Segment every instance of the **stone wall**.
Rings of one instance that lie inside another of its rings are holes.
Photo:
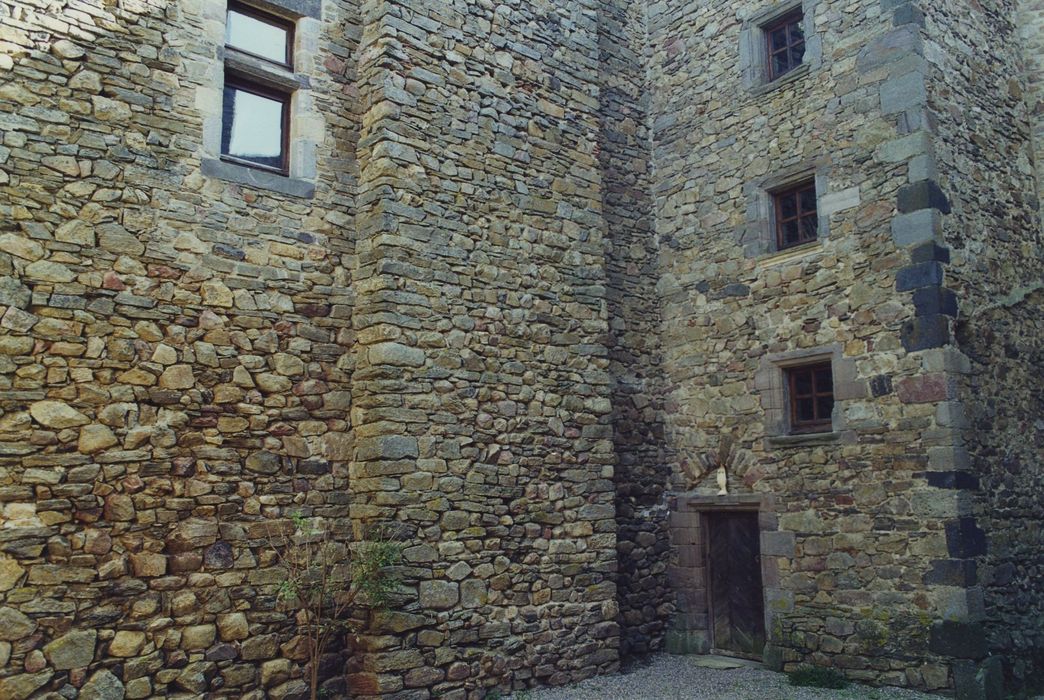
[[[0,627],[0,697],[23,698],[34,690],[139,698],[180,693],[221,697],[280,697],[300,690],[301,649],[270,588],[279,577],[267,535],[290,512],[342,521],[346,517],[353,345],[351,276],[358,107],[354,86],[358,12],[352,0],[325,1],[312,72],[312,98],[324,119],[296,125],[317,143],[318,181],[314,198],[295,198],[206,177],[200,173],[204,113],[220,98],[223,5],[207,2],[18,1],[0,4],[0,437]]]
[[[658,276],[658,253],[652,225],[648,116],[649,95],[645,69],[647,40],[645,3],[610,0],[599,6],[600,92],[601,127],[599,157],[603,175],[603,212],[608,228],[606,263],[608,279],[610,373],[613,379],[613,440],[618,463],[614,480],[618,528],[618,598],[620,609],[622,656],[647,654],[660,648],[673,597],[665,574],[669,544],[664,493],[668,482],[663,441],[662,371],[659,348],[659,301],[655,287]]]
[[[1026,84],[1026,90],[1024,96],[1029,117],[1034,151],[1033,156],[1037,185],[1036,192],[1038,207],[1044,200],[1044,3],[1040,0],[1020,0],[1015,18],[1016,29],[1022,48],[1022,61]],[[1044,210],[1042,210],[1040,225],[1044,226]]]
[[[618,667],[615,511],[602,187],[599,163],[598,18],[595,1],[482,4],[463,0],[390,0],[366,4],[360,80],[367,109],[360,144],[357,298],[354,320],[360,349],[353,384],[352,422],[358,438],[352,470],[351,519],[359,532],[377,525],[393,526],[409,539],[405,576],[419,594],[361,638],[349,680],[359,697],[479,697],[486,688],[565,683]]]
[[[664,646],[699,652],[709,646],[700,512],[723,505],[758,511],[772,665],[829,664],[855,679],[975,694],[990,691],[1004,653],[1012,680],[1029,679],[1040,664],[1040,464],[1041,266],[1038,76],[1031,32],[1019,44],[1014,17],[1039,17],[1033,1],[989,0],[969,11],[913,0],[806,0],[807,66],[768,86],[757,69],[761,23],[785,6],[752,0],[581,0],[490,3],[471,0],[321,0],[321,22],[304,18],[299,67],[309,81],[294,99],[294,152],[315,159],[315,174],[284,188],[258,175],[250,186],[215,177],[212,143],[221,97],[224,4],[211,1],[7,0],[0,10],[0,697],[24,698],[36,692],[281,698],[302,692],[303,645],[273,594],[281,574],[269,535],[292,515],[320,518],[347,544],[384,532],[404,541],[403,587],[394,611],[367,618],[365,629],[323,661],[327,690],[363,698],[462,698],[582,679]],[[805,437],[783,434],[782,366],[812,355],[833,361],[837,402],[832,433]],[[817,182],[821,240],[797,250],[772,250],[767,190],[803,177]],[[739,444],[722,501],[713,474],[691,476],[727,434]]]
[[[1040,223],[1038,169],[1034,168],[1033,130],[1039,89],[1032,65],[1040,59],[1032,50],[1024,54],[1019,41],[1019,25],[1028,15],[1018,13],[1017,2],[987,2],[967,12],[928,3],[924,9],[930,42],[926,52],[930,62],[928,101],[936,125],[940,186],[953,212],[944,218],[944,240],[950,250],[945,282],[961,302],[955,344],[970,361],[957,376],[960,402],[953,414],[953,427],[963,433],[964,444],[955,451],[955,461],[981,480],[975,519],[964,517],[961,528],[985,535],[981,546],[962,555],[978,558],[978,582],[985,592],[983,617],[991,653],[1004,656],[1009,685],[1015,690],[1036,673],[1040,684],[1044,596],[1039,585],[1044,538],[1038,526],[1044,426],[1039,420],[1044,372],[1041,361],[1041,288],[1044,283],[1044,236]],[[995,39],[984,44],[976,38],[988,35]]]
[[[964,322],[957,335],[972,369],[967,386],[968,395],[980,399],[968,402],[967,418],[975,466],[984,496],[978,519],[988,538],[987,555],[979,560],[981,582],[985,589],[985,617],[990,651],[1004,656],[1008,687],[1013,690],[1039,688],[1044,680],[1044,639],[1044,613],[1039,582],[1044,572],[1044,538],[1039,494],[1044,486],[1041,454],[1044,449],[1044,380],[1044,351],[1041,344],[1044,295],[1039,288],[1033,292],[1018,291],[995,307],[984,309]]]
[[[668,383],[666,431],[677,486],[700,498],[716,494],[713,477],[693,485],[684,474],[727,433],[736,435],[742,450],[728,480],[732,493],[772,496],[776,524],[763,522],[762,550],[776,562],[764,572],[770,636],[769,659],[788,667],[803,661],[832,666],[854,678],[934,689],[953,687],[963,650],[955,647],[948,620],[974,621],[976,596],[948,551],[948,529],[959,528],[966,496],[946,486],[958,437],[952,427],[955,402],[947,372],[953,368],[945,293],[932,291],[921,262],[933,262],[942,212],[934,209],[932,127],[926,109],[923,14],[909,2],[805,2],[809,65],[771,87],[760,82],[751,57],[767,7],[762,4],[658,2],[650,9],[653,154],[656,232],[662,246],[663,360]],[[805,356],[830,357],[835,367],[835,429],[827,436],[793,437],[779,434],[781,366]],[[767,240],[766,190],[801,177],[815,177],[821,223],[819,243],[776,254]],[[689,625],[702,622],[696,609],[675,619]]]

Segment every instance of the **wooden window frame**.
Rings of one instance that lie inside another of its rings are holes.
[[[790,432],[796,434],[831,432],[833,407],[836,403],[834,386],[832,361],[827,360],[792,366],[784,368],[788,400]],[[814,420],[800,420],[797,408],[797,402],[799,398],[812,399],[813,412]],[[816,373],[825,369],[831,373],[831,387],[829,391],[819,391],[816,380]],[[811,394],[797,394],[796,383],[799,374],[809,374],[811,389]],[[831,415],[824,417],[819,414],[819,398],[829,397],[831,401]]]
[[[777,250],[785,250],[816,241],[819,237],[819,227],[818,198],[814,178],[774,191],[770,193],[773,202],[774,226]],[[796,220],[798,224],[798,240],[793,242],[787,242],[784,233],[785,224]],[[801,195],[808,190],[812,191],[816,206],[810,211],[803,211],[801,204]],[[782,210],[783,200],[788,197],[794,197],[796,215],[792,217],[784,217]],[[814,235],[806,236],[802,224],[804,220],[815,217]]]
[[[804,63],[804,51],[801,62],[790,65],[790,49],[799,42],[792,41],[792,26],[801,25],[804,20],[804,13],[802,8],[797,8],[762,27],[765,45],[768,81],[771,82],[793,71]],[[780,29],[785,29],[787,34],[787,42],[784,48],[773,51],[771,40],[772,33]],[[787,69],[777,72],[774,65],[773,56],[780,53],[785,53],[787,57]],[[807,49],[807,39],[802,32],[802,38],[800,42]]]
[[[226,48],[255,57],[266,62],[283,67],[293,72],[293,58],[295,42],[295,33],[296,23],[291,20],[261,10],[237,0],[229,0],[226,9],[226,25],[228,21],[227,16],[228,12],[234,12],[251,17],[264,23],[283,29],[286,33],[286,42],[284,55],[285,59],[282,63],[227,43],[227,28],[226,32]]]
[[[282,105],[281,118],[281,140],[280,147],[281,163],[278,167],[252,161],[234,156],[225,152],[225,131],[226,125],[222,123],[222,132],[220,148],[221,152],[221,160],[240,165],[288,176],[290,168],[290,119],[292,96],[289,92],[278,90],[237,74],[231,74],[226,71],[222,94],[222,100],[224,104],[224,91],[229,88],[233,88],[275,101],[279,101]]]

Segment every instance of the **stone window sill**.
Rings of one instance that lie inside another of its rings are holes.
[[[816,240],[802,245],[771,253],[766,255],[756,262],[759,267],[766,267],[784,264],[822,251],[823,245],[823,239],[821,238]]]
[[[271,191],[291,196],[303,198],[313,198],[315,193],[315,184],[307,180],[290,177],[279,174],[215,159],[204,159],[201,164],[201,171],[203,175],[253,187],[258,189]]]
[[[841,438],[841,432],[831,432],[785,435],[766,437],[766,444],[772,447],[800,447],[833,444],[839,442]]]
[[[758,85],[752,89],[752,94],[759,96],[773,92],[802,78],[810,73],[811,68],[809,63],[805,63],[775,80]]]

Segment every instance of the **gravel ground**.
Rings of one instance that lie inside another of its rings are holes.
[[[528,694],[515,694],[514,700],[620,700],[939,700],[937,696],[893,688],[876,688],[854,684],[843,690],[827,690],[790,686],[785,675],[756,667],[747,667],[722,670],[697,666],[697,660],[703,657],[658,655],[650,663],[636,668],[629,673],[590,679],[569,687],[535,691]]]

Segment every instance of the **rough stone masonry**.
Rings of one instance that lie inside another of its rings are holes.
[[[322,518],[345,544],[389,527],[404,543],[402,600],[323,661],[326,691],[361,698],[467,698],[583,679],[650,651],[707,652],[713,640],[707,604],[706,518],[720,510],[758,513],[768,664],[787,669],[806,662],[834,667],[852,678],[986,698],[1040,681],[1044,672],[1044,252],[1039,195],[1044,191],[1044,2],[989,0],[966,4],[904,0],[247,0],[295,24],[290,176],[236,169],[216,156],[226,60],[224,0],[0,0],[0,698],[301,697],[306,649],[274,593],[282,574],[268,535],[293,514]],[[787,435],[781,371],[809,356],[832,362],[836,404],[829,434]],[[774,187],[813,177],[820,219],[818,240],[795,250],[773,251],[767,202]],[[807,36],[804,65],[780,81],[765,81],[761,61],[764,22],[799,9]],[[718,496],[717,475],[687,476],[729,434],[741,457],[723,474],[729,496]]]

